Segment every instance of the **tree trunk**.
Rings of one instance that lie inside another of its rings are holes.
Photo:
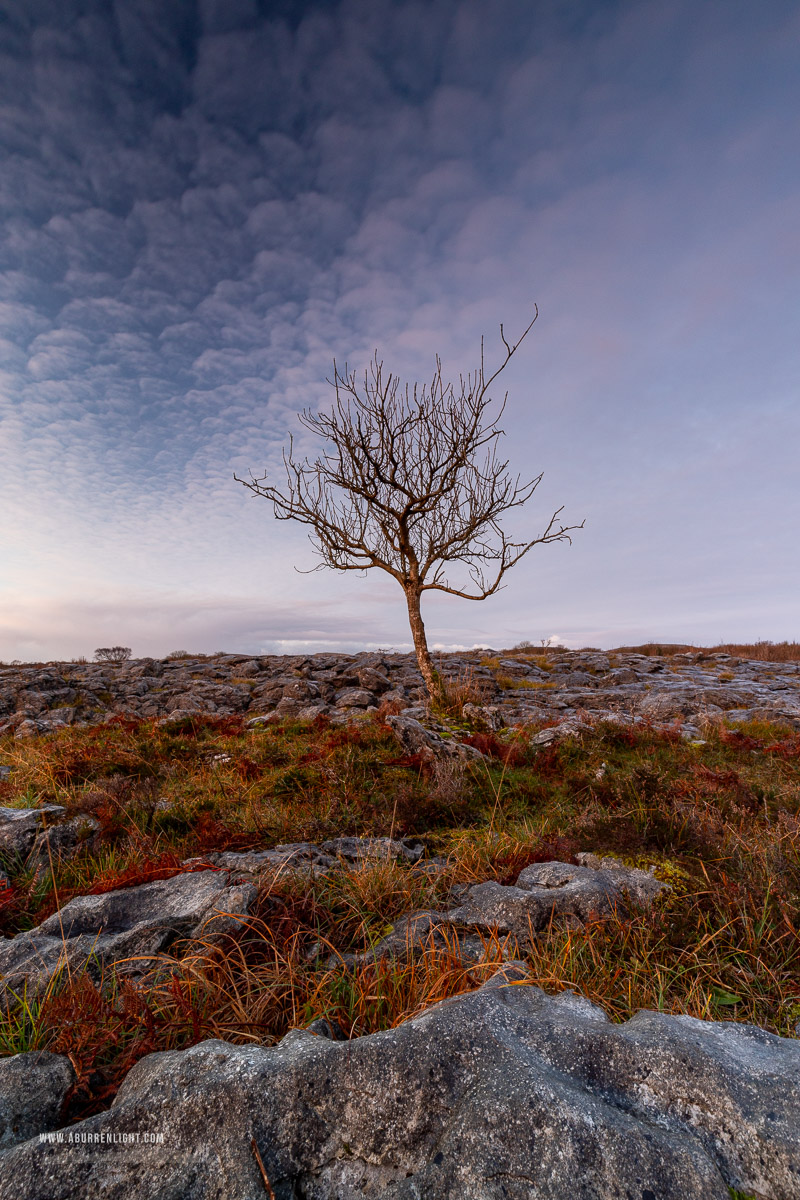
[[[406,595],[410,624],[418,665],[425,684],[430,702],[435,702],[440,690],[437,674],[434,668],[428,648],[424,626],[421,615],[420,604],[420,591],[412,585],[406,589]]]

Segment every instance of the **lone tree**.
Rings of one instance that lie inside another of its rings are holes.
[[[301,412],[301,424],[325,440],[326,447],[314,461],[294,459],[293,440],[283,454],[286,477],[285,490],[267,483],[267,475],[235,480],[272,502],[276,519],[295,520],[310,527],[309,539],[322,560],[314,570],[326,567],[344,571],[379,568],[395,578],[404,591],[418,664],[431,700],[439,698],[438,678],[429,653],[421,611],[422,592],[433,589],[471,600],[482,600],[498,591],[505,573],[537,544],[570,540],[569,533],[583,525],[565,526],[558,521],[564,506],[553,514],[542,534],[528,541],[513,542],[499,524],[503,514],[526,503],[542,479],[542,473],[526,483],[508,472],[508,462],[498,458],[497,443],[503,432],[498,426],[508,395],[492,418],[488,392],[538,318],[537,307],[532,320],[513,346],[499,328],[505,351],[502,363],[486,378],[482,338],[480,366],[455,386],[443,380],[439,356],[430,386],[406,385],[395,375],[386,373],[376,353],[362,379],[333,363],[335,399],[331,412]],[[450,568],[461,567],[461,580],[451,581]]]

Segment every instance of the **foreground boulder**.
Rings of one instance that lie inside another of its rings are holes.
[[[513,964],[479,991],[439,1004],[395,1029],[342,1043],[296,1029],[273,1049],[209,1041],[187,1050],[149,1055],[131,1070],[110,1110],[63,1131],[62,1142],[31,1140],[0,1155],[0,1192],[6,1200],[130,1200],[265,1200],[303,1196],[310,1200],[530,1200],[690,1200],[729,1200],[729,1188],[778,1200],[800,1197],[800,1044],[748,1026],[644,1012],[622,1025],[611,1024],[601,1010],[568,992],[554,998],[527,984]]]
[[[0,1059],[0,1150],[4,1150],[16,1144],[57,1128],[61,1122],[62,1107],[68,1091],[76,1079],[70,1060],[65,1056],[42,1051],[23,1053]]]
[[[25,988],[29,994],[43,991],[55,974],[84,968],[97,975],[104,964],[116,963],[122,973],[136,974],[146,969],[146,958],[167,951],[177,939],[215,939],[236,928],[238,918],[247,913],[258,893],[252,883],[230,883],[229,872],[209,870],[180,874],[167,879],[102,894],[76,897],[32,931],[20,933],[11,939],[0,939],[0,994]]]

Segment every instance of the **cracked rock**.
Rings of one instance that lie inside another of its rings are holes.
[[[26,986],[30,995],[43,991],[53,976],[63,970],[78,970],[85,966],[91,974],[97,974],[103,964],[115,963],[122,974],[139,974],[148,967],[147,958],[165,952],[179,939],[213,941],[239,925],[234,918],[247,914],[257,894],[252,883],[230,885],[227,872],[209,870],[183,873],[166,879],[103,894],[76,897],[36,928],[0,942],[0,995],[10,988],[16,992]]]
[[[618,864],[596,868],[559,862],[535,863],[521,871],[514,886],[504,886],[492,880],[472,886],[460,906],[447,913],[448,921],[472,927],[510,933],[523,940],[544,929],[553,921],[568,925],[584,925],[587,921],[628,912],[627,898],[640,905],[649,905],[668,886],[655,879],[652,874]]]
[[[387,717],[387,722],[407,755],[419,754],[428,761],[445,757],[457,757],[467,759],[484,759],[484,755],[474,747],[458,742],[447,741],[437,733],[425,727],[422,723],[406,713]]]
[[[149,1055],[130,1070],[111,1109],[70,1127],[82,1146],[29,1141],[0,1155],[0,1190],[5,1200],[166,1200],[263,1200],[267,1188],[252,1149],[253,1138],[275,1200],[528,1200],[729,1200],[731,1189],[776,1200],[795,1200],[800,1194],[800,1044],[746,1025],[643,1012],[623,1024],[610,1023],[601,1009],[567,992],[553,997],[528,984],[518,964],[508,963],[499,978],[475,992],[442,1002],[396,1028],[342,1043],[298,1028],[274,1048],[207,1041],[186,1050]],[[141,1140],[132,1146],[115,1137],[133,1129]]]

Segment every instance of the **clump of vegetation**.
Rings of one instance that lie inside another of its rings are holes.
[[[64,728],[37,740],[0,739],[0,759],[14,768],[0,784],[0,805],[51,803],[94,816],[99,831],[72,858],[43,867],[7,858],[1,863],[11,882],[0,893],[0,930],[6,937],[35,926],[75,895],[108,891],[174,875],[185,859],[225,849],[244,849],[347,835],[419,836],[447,865],[431,873],[387,859],[314,877],[281,872],[262,877],[257,907],[225,944],[196,948],[166,973],[154,968],[135,983],[108,968],[100,981],[79,973],[53,981],[44,997],[8,996],[0,1012],[0,1053],[45,1047],[69,1054],[79,1073],[70,1111],[75,1119],[108,1105],[129,1066],[152,1050],[183,1047],[210,1036],[271,1044],[292,1027],[324,1016],[350,1035],[391,1027],[436,1000],[478,987],[504,957],[502,939],[488,937],[479,963],[465,962],[457,943],[433,945],[412,959],[347,965],[346,955],[371,948],[406,911],[446,907],[452,886],[492,878],[510,884],[528,863],[556,858],[568,861],[581,849],[615,854],[634,866],[652,866],[673,890],[650,910],[576,930],[551,927],[529,947],[504,947],[528,960],[535,981],[546,990],[577,989],[622,1021],[641,1008],[750,1021],[791,1037],[800,1017],[800,735],[775,725],[710,726],[701,744],[689,744],[674,730],[600,723],[577,737],[537,746],[530,730],[472,733],[467,740],[486,756],[485,761],[432,764],[404,754],[381,717],[348,726],[287,721],[248,731],[239,717],[189,716],[167,725],[118,718],[105,726]]]
[[[94,652],[94,657],[96,661],[120,664],[129,660],[132,652],[130,647],[115,646],[113,647],[98,648]]]
[[[720,643],[712,647],[703,647],[687,644],[672,644],[651,642],[636,646],[626,646],[618,647],[607,653],[635,653],[650,657],[692,652],[705,655],[726,654],[739,659],[769,662],[800,661],[800,642],[784,640],[776,643],[766,639],[750,643]]]
[[[436,699],[432,707],[434,714],[447,718],[460,719],[465,704],[484,705],[490,702],[493,690],[488,680],[477,675],[472,667],[467,666],[455,676],[447,679],[437,672],[437,684]]]

